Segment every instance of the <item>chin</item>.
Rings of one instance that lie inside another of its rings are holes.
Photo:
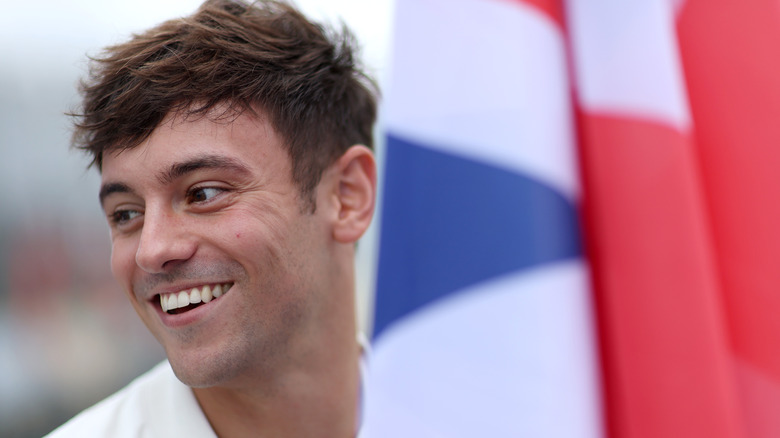
[[[188,386],[194,388],[205,388],[219,386],[228,386],[240,376],[246,368],[245,360],[229,355],[222,354],[202,355],[173,355],[169,354],[168,358],[172,368],[178,379]]]

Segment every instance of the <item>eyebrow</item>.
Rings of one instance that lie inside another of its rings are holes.
[[[99,199],[101,206],[104,206],[105,199],[110,195],[116,193],[133,193],[133,190],[127,185],[123,183],[117,182],[111,182],[102,185],[99,194]]]
[[[249,169],[242,163],[238,160],[220,155],[204,155],[195,157],[183,162],[173,164],[168,170],[163,172],[158,176],[158,180],[163,184],[167,184],[190,173],[200,170],[207,169],[217,169],[232,173],[245,175],[250,173]]]
[[[243,163],[235,159],[218,155],[203,155],[195,157],[183,162],[175,163],[169,168],[158,175],[158,180],[163,184],[168,184],[177,179],[196,171],[206,169],[218,169],[232,174],[247,175],[251,172]],[[134,193],[134,190],[127,184],[120,182],[107,182],[102,185],[99,194],[100,205],[103,206],[106,198],[115,193]]]

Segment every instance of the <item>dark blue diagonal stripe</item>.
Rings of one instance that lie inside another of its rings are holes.
[[[374,334],[374,338],[397,319],[451,292],[492,277],[547,262],[579,256],[581,252],[577,213],[573,205],[552,188],[526,176],[415,145],[410,142],[389,134],[388,143],[382,221]]]

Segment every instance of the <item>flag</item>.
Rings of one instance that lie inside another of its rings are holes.
[[[720,308],[714,262],[691,130],[692,124],[674,25],[676,12],[671,2],[651,1],[624,3],[613,1],[567,2],[567,16],[572,45],[584,181],[588,190],[587,215],[589,236],[594,240],[590,247],[604,356],[605,397],[610,435],[618,437],[700,436],[715,437],[738,436],[734,391],[725,354],[727,337]]]
[[[657,437],[780,437],[780,317],[780,271],[774,267],[780,257],[780,125],[773,120],[780,106],[780,9],[771,1],[650,0],[630,2],[615,0],[460,0],[452,2],[398,0],[393,75],[386,97],[387,145],[374,334],[366,410],[366,436],[511,436],[644,438]]]
[[[774,2],[676,1],[621,2],[609,0],[568,1],[565,5],[572,57],[586,208],[585,216],[599,327],[608,436],[635,438],[667,436],[704,437],[780,437],[780,424],[775,413],[780,406],[780,323],[774,315],[780,308],[780,276],[772,266],[780,255],[779,209],[780,189],[778,182],[780,128],[771,119],[780,104],[780,84],[773,72],[780,64],[780,17]]]
[[[690,98],[696,148],[712,236],[722,312],[729,341],[727,352],[738,395],[744,435],[753,438],[764,438],[780,436],[780,331],[780,270],[776,268],[780,255],[780,127],[776,120],[780,110],[780,82],[776,74],[780,66],[780,17],[777,3],[764,0],[738,2],[690,0],[679,10],[677,22],[682,63],[686,73],[687,88]]]
[[[370,359],[363,437],[427,437],[522,436],[588,438],[600,436],[600,408],[590,295],[578,221],[580,191],[561,11],[544,2],[477,0],[401,0],[397,2],[393,66],[385,108],[387,144],[373,345]]]

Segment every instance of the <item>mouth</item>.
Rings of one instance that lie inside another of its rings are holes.
[[[225,283],[221,284],[216,284],[182,290],[178,292],[159,295],[161,308],[165,312],[169,314],[179,314],[184,313],[211,301],[219,298],[230,290],[234,283]]]

